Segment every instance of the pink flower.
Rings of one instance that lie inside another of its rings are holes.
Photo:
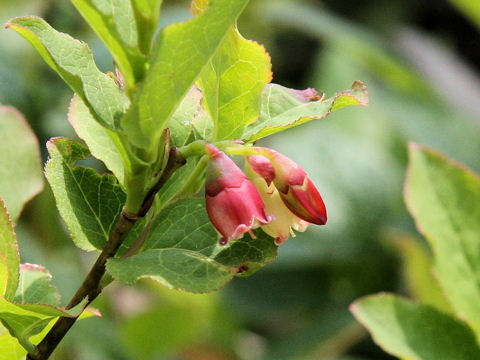
[[[222,236],[220,240],[220,244],[225,244],[231,239],[235,239],[241,237],[245,232],[249,232],[252,237],[255,237],[251,231],[261,225],[267,224],[272,221],[272,217],[267,215],[264,203],[258,191],[252,183],[245,175],[227,155],[209,143],[206,150],[211,159],[207,167],[206,194],[206,207],[208,215],[213,225]]]
[[[257,148],[256,150],[264,156],[260,156],[256,155],[248,157],[248,161],[257,174],[263,177],[267,183],[272,182],[278,191],[280,197],[287,208],[295,215],[307,222],[319,225],[324,225],[327,220],[327,212],[323,201],[318,191],[310,179],[302,168],[292,160],[281,154],[273,150],[266,148]],[[271,168],[266,164],[268,163],[265,159],[269,160]]]
[[[246,165],[246,173],[258,190],[266,207],[266,211],[274,217],[273,222],[261,226],[262,230],[269,235],[275,238],[275,243],[279,245],[287,240],[291,236],[295,236],[294,230],[302,232],[306,230],[310,223],[301,219],[289,210],[284,203],[278,191],[272,183],[266,179],[272,178],[273,182],[274,172],[273,167],[267,157],[259,155],[249,156]]]

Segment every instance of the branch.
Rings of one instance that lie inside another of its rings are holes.
[[[84,308],[90,304],[103,290],[100,286],[100,282],[105,273],[107,260],[116,254],[120,246],[138,219],[145,216],[153,203],[156,194],[176,170],[187,162],[185,158],[181,156],[175,148],[171,148],[168,161],[164,171],[158,181],[146,196],[141,208],[137,214],[130,214],[122,210],[119,218],[109,238],[105,247],[99,256],[79,288],[66,307],[67,310],[73,308],[86,298],[87,302]],[[73,317],[60,317],[41,342],[37,345],[35,354],[28,354],[26,360],[47,360],[63,338],[76,321],[80,315]]]

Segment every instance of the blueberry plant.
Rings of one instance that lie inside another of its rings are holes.
[[[58,209],[76,246],[86,251],[98,251],[98,258],[73,297],[65,306],[61,306],[58,291],[51,285],[49,271],[37,265],[20,264],[14,229],[23,204],[42,188],[37,142],[19,113],[4,105],[0,110],[0,147],[4,155],[0,161],[0,195],[3,199],[0,216],[0,320],[6,329],[8,359],[47,359],[78,318],[95,315],[89,305],[112,280],[130,284],[142,278],[151,278],[168,287],[198,293],[210,292],[221,288],[235,276],[247,276],[275,259],[278,246],[296,231],[303,231],[311,224],[323,225],[327,220],[327,212],[320,194],[302,168],[289,158],[271,149],[255,146],[255,141],[314,119],[323,119],[333,111],[349,105],[367,105],[368,98],[365,86],[356,80],[351,88],[328,98],[312,89],[294,90],[272,83],[270,57],[262,46],[241,36],[235,22],[249,0],[194,0],[191,5],[192,20],[166,27],[156,34],[162,0],[71,0],[74,5],[104,43],[114,59],[115,73],[102,73],[95,64],[91,50],[86,44],[54,29],[39,17],[14,18],[5,25],[27,39],[46,62],[74,92],[67,118],[83,143],[65,138],[52,138],[47,144],[49,159],[45,167],[45,175],[53,191]],[[101,161],[109,171],[105,175],[76,162],[93,156]],[[22,140],[22,152],[12,142],[12,133]],[[231,158],[244,159],[245,173]]]

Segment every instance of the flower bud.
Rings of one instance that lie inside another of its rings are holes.
[[[265,155],[269,159],[274,171],[273,183],[278,191],[281,198],[288,209],[297,216],[305,221],[319,225],[324,225],[327,220],[326,208],[318,191],[303,169],[291,159],[273,150],[266,148],[258,148],[258,151]],[[265,181],[272,181],[271,176],[265,177],[267,165],[256,164],[253,168],[257,167],[262,170],[257,173],[265,178]],[[254,159],[253,163],[261,163]]]
[[[211,159],[207,167],[207,176],[205,188],[206,195],[206,207],[208,215],[213,225],[222,236],[220,243],[225,244],[231,239],[236,239],[248,231],[253,238],[254,236],[251,230],[261,225],[266,224],[272,221],[272,217],[268,216],[263,202],[258,191],[252,183],[230,158],[223,152],[219,150],[210,143],[207,147],[207,152]]]
[[[268,180],[269,176],[274,174],[272,166],[267,158],[260,155],[248,156],[246,168],[246,173],[258,190],[266,207],[267,212],[275,218],[271,223],[261,226],[262,230],[269,235],[275,238],[275,243],[279,245],[287,240],[290,236],[295,236],[293,230],[303,232],[311,224],[301,219],[288,209],[281,198],[278,191],[272,183],[268,184]],[[269,175],[266,179],[264,175]],[[271,166],[271,172],[269,169]]]

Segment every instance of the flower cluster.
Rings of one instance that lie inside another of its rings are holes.
[[[254,238],[252,230],[260,226],[269,235],[275,238],[275,243],[280,244],[287,240],[290,235],[294,236],[294,230],[303,232],[311,224],[324,225],[327,220],[326,209],[320,194],[302,168],[292,160],[273,150],[267,148],[253,147],[246,156],[246,176],[242,171],[226,154],[211,144],[207,144],[206,149],[210,159],[207,169],[207,177],[205,189],[206,205],[208,215],[213,225],[222,236],[220,243],[225,244],[231,239],[237,239],[247,232]]]

